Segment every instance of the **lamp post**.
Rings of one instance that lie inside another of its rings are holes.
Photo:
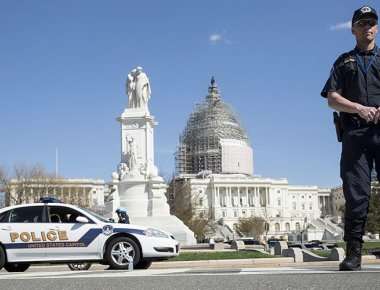
[[[269,228],[269,223],[267,222],[266,221],[264,225],[265,225],[266,239],[266,241],[268,241],[268,237],[267,239]]]
[[[308,228],[307,221],[307,217],[305,217],[304,220],[303,229],[302,227],[301,234],[301,245],[303,245],[304,241],[303,237],[305,230],[309,229]]]

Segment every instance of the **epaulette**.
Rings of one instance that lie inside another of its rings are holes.
[[[354,56],[354,52],[352,49],[352,51],[344,53],[340,56],[338,58],[335,63],[336,68],[339,68],[343,66],[348,63],[352,62],[356,62],[356,58]]]

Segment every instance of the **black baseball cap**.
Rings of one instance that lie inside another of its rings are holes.
[[[362,6],[362,7],[356,10],[353,15],[352,20],[352,24],[354,24],[358,21],[362,19],[372,18],[376,19],[376,21],[378,20],[378,16],[376,10],[373,8],[369,6]]]

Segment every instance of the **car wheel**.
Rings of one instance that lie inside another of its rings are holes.
[[[140,258],[141,256],[139,248],[135,241],[127,237],[120,237],[112,240],[109,244],[106,251],[106,258],[109,264],[112,269],[128,269],[130,259],[133,259],[133,263],[134,267],[140,262]]]
[[[22,263],[8,263],[4,265],[4,268],[9,272],[23,272],[27,270],[30,266],[30,264]]]
[[[89,263],[69,263],[68,266],[71,269],[69,270],[76,271],[83,271],[88,270],[91,266],[93,264]]]
[[[152,262],[153,261],[145,260],[141,260],[137,265],[136,263],[135,269],[147,269],[151,266]]]

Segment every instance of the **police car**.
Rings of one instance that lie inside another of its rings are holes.
[[[82,263],[96,262],[107,265],[114,269],[128,269],[129,264],[133,261],[134,268],[148,268],[153,260],[164,260],[179,254],[179,243],[168,233],[158,229],[134,225],[116,223],[106,219],[91,211],[68,204],[64,204],[46,197],[38,203],[8,207],[0,210],[0,269],[4,267],[8,272],[21,272],[27,270],[31,263]]]

